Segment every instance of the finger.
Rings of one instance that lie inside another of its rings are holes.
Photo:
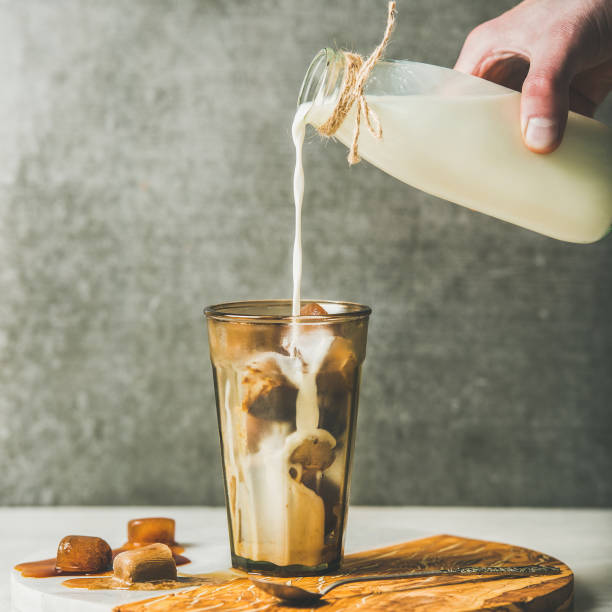
[[[487,55],[491,49],[492,41],[483,31],[482,26],[480,26],[471,31],[464,43],[455,65],[453,69],[469,74],[476,74],[480,64]]]
[[[525,145],[532,151],[538,153],[549,153],[555,150],[561,142],[567,119],[569,103],[569,90],[570,78],[567,70],[561,62],[555,61],[553,56],[544,61],[533,59],[527,76],[523,84],[521,99],[521,127]]]

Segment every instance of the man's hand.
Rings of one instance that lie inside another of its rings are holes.
[[[590,117],[612,88],[612,0],[525,0],[502,15],[475,28],[466,39],[454,69],[478,76],[521,91],[521,126],[524,142],[529,149],[537,153],[549,153],[560,145],[567,118],[568,108]]]

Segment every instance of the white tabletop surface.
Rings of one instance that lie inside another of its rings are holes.
[[[350,512],[347,532],[346,553],[436,534],[444,533],[511,543],[541,551],[561,559],[571,567],[575,574],[576,611],[612,612],[612,510],[567,509],[397,507],[353,507]],[[0,611],[10,610],[9,574],[13,565],[35,554],[53,555],[60,537],[69,533],[97,535],[106,539],[115,547],[124,541],[126,523],[131,518],[149,516],[171,516],[177,520],[177,541],[210,544],[211,555],[228,559],[226,517],[224,508],[182,507],[76,507],[24,508],[0,508]]]

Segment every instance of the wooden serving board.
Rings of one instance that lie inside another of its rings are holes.
[[[569,567],[560,561],[544,554],[517,546],[445,535],[439,535],[397,545],[350,555],[345,558],[341,572],[323,577],[300,577],[291,579],[291,583],[308,589],[317,590],[339,578],[354,575],[389,574],[420,570],[482,565],[527,565],[544,564],[559,567],[561,571],[559,575],[516,578],[443,576],[419,579],[350,584],[334,590],[317,607],[322,607],[331,612],[361,608],[371,611],[395,610],[403,609],[421,612],[463,612],[480,610],[557,612],[571,609],[573,598],[573,574]],[[263,611],[296,610],[295,606],[284,606],[275,598],[259,591],[248,579],[246,575],[222,584],[201,586],[189,591],[175,592],[138,602],[116,606],[114,612],[192,612],[208,610],[225,611]]]

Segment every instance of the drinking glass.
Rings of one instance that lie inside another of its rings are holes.
[[[232,559],[232,567],[273,575],[313,575],[337,569],[341,561],[354,439],[361,368],[365,355],[369,307],[347,302],[317,302],[327,314],[291,317],[291,300],[230,302],[205,309],[213,371]]]

